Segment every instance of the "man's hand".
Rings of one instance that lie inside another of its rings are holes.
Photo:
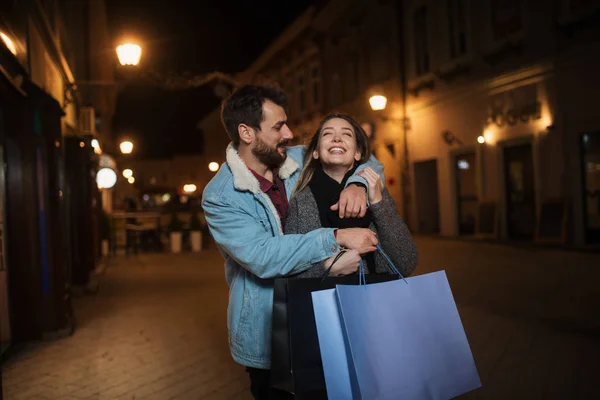
[[[339,214],[340,218],[349,218],[364,217],[367,210],[367,196],[365,188],[353,184],[351,184],[341,192],[338,203],[331,206],[331,210],[335,211],[339,209]]]
[[[331,269],[330,273],[333,275],[348,275],[356,272],[359,266],[360,260],[360,255],[358,250],[347,250],[335,263]],[[335,258],[335,256],[331,256],[325,263],[325,268],[329,268],[331,264]]]
[[[364,254],[370,252],[377,250],[375,246],[378,242],[376,234],[368,228],[346,228],[344,229],[337,229],[336,240],[339,246],[351,249],[356,249],[360,254]]]

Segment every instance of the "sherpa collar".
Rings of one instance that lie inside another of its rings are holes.
[[[232,171],[234,186],[237,190],[249,191],[255,194],[260,193],[260,186],[258,181],[250,171],[240,157],[238,152],[231,143],[227,146],[226,155],[226,159],[229,167]],[[288,178],[299,169],[298,163],[290,157],[288,156],[282,165],[279,170],[279,177],[284,180]]]

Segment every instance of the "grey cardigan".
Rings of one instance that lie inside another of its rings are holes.
[[[382,201],[370,206],[373,221],[369,227],[376,232],[381,246],[397,268],[405,277],[411,274],[417,265],[418,257],[417,250],[411,235],[406,225],[397,212],[395,202],[384,188]],[[293,195],[289,203],[288,215],[285,224],[285,234],[303,234],[322,227],[321,224],[316,200],[311,189],[307,186],[301,191]],[[300,278],[321,277],[325,273],[324,260],[313,264],[313,267],[295,276]],[[382,254],[375,252],[375,267],[376,273],[392,273]]]

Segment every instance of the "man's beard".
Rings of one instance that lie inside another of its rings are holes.
[[[285,150],[282,155],[278,150],[279,147],[284,147],[288,144],[289,140],[285,139],[279,142],[276,147],[271,147],[268,145],[258,137],[256,137],[257,141],[256,145],[252,149],[252,154],[263,164],[271,168],[280,166],[285,160],[287,156],[286,156]]]

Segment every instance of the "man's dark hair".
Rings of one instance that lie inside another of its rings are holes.
[[[222,104],[221,113],[221,117],[224,127],[233,143],[234,147],[238,147],[240,140],[238,129],[239,124],[245,124],[259,131],[261,122],[264,120],[263,109],[263,105],[265,101],[270,101],[284,108],[287,106],[287,99],[285,94],[280,90],[276,88],[267,86],[245,85],[235,90]]]

